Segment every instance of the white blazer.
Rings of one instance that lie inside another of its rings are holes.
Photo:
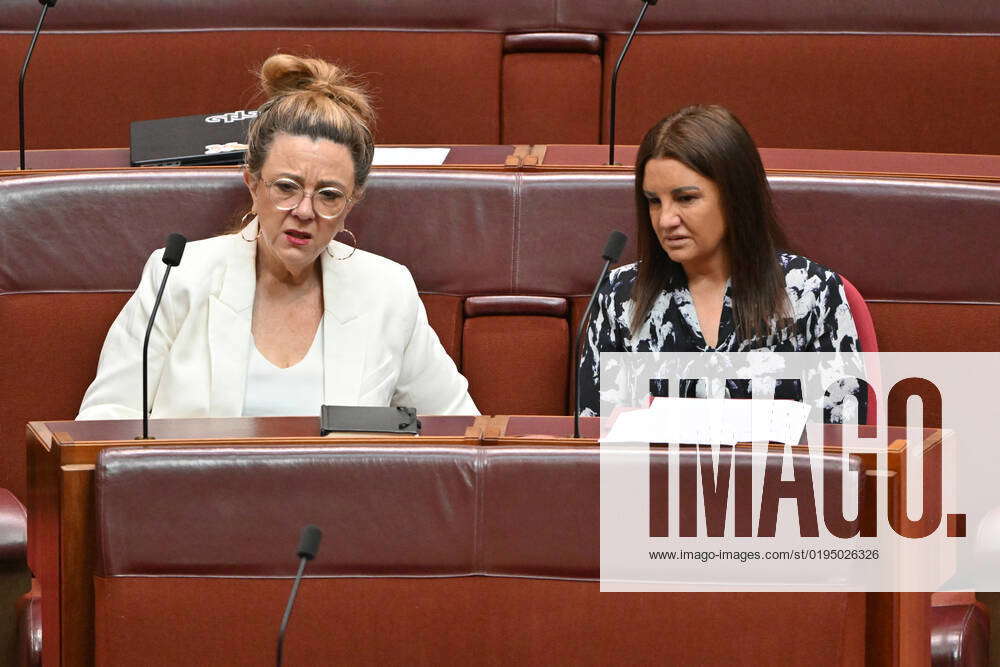
[[[412,406],[421,414],[480,414],[467,391],[468,385],[430,327],[410,273],[404,266],[359,249],[347,260],[337,260],[325,252],[321,254],[324,306],[324,403],[329,405]],[[172,270],[151,335],[148,360],[150,410],[152,418],[221,417],[240,416],[243,408],[251,340],[251,319],[256,283],[255,265],[256,245],[234,234],[188,243],[181,264]],[[145,265],[140,284],[110,328],[100,356],[96,377],[86,392],[77,420],[142,418],[142,346],[148,319],[165,269],[161,249],[154,252]],[[255,221],[243,233],[257,235]],[[345,256],[350,248],[336,243]]]

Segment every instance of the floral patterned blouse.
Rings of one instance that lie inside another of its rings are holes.
[[[596,308],[588,329],[579,371],[580,375],[581,413],[585,416],[599,414],[599,352],[679,352],[718,351],[741,352],[765,348],[778,352],[861,352],[861,347],[842,283],[838,275],[825,267],[804,257],[780,252],[778,258],[783,269],[793,322],[788,326],[759,337],[745,339],[740,337],[734,322],[731,295],[731,285],[727,284],[719,326],[718,344],[713,348],[704,339],[690,292],[685,282],[668,285],[656,300],[638,332],[632,336],[630,325],[634,304],[629,297],[637,275],[637,264],[630,264],[613,270],[598,293]],[[824,421],[834,423],[844,422],[843,399],[848,392],[858,399],[858,410],[864,419],[867,392],[861,392],[857,380],[843,380],[837,395],[831,396],[824,410]],[[779,380],[775,386],[774,398],[801,398],[801,390]],[[726,384],[731,398],[747,398],[747,384]],[[692,395],[691,387],[681,386],[680,395]]]

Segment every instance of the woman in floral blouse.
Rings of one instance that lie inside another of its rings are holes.
[[[660,121],[645,136],[637,154],[635,184],[638,262],[614,270],[598,294],[597,308],[589,327],[580,370],[581,409],[584,415],[599,413],[599,352],[708,351],[743,352],[765,348],[775,351],[856,352],[862,350],[839,275],[805,257],[782,251],[788,245],[774,213],[771,195],[758,151],[743,125],[727,110],[718,106],[686,107]],[[846,379],[831,391],[824,413],[825,421],[838,422],[854,419],[854,403],[842,400],[853,393],[864,416],[864,395],[856,380]],[[775,398],[795,398],[796,389],[779,380],[775,389]],[[741,397],[745,385],[729,387],[730,397]],[[694,394],[694,386],[681,387],[681,393]]]

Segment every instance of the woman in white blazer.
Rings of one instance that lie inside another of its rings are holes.
[[[234,233],[187,244],[182,264],[172,271],[151,336],[149,354],[150,411],[153,418],[259,415],[318,415],[320,405],[413,405],[420,414],[479,414],[462,377],[430,326],[409,271],[397,263],[332,240],[344,227],[345,218],[362,193],[373,155],[371,106],[363,93],[336,67],[323,61],[275,54],[261,68],[262,87],[269,98],[249,128],[245,180],[253,201],[253,210],[244,217],[245,226]],[[94,380],[86,393],[77,419],[141,418],[141,350],[146,327],[165,268],[158,249],[147,262],[139,286],[109,330]]]

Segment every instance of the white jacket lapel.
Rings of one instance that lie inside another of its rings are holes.
[[[367,318],[362,315],[359,294],[357,263],[351,265],[351,259],[337,260],[325,251],[321,255],[324,297],[324,403],[330,405],[357,405],[359,398],[367,346],[366,333]],[[345,256],[351,249],[334,242],[338,256]]]
[[[242,414],[246,386],[246,378],[251,339],[251,319],[255,288],[255,264],[256,242],[246,242],[236,235],[232,237],[235,248],[229,257],[219,290],[210,294],[208,306],[208,332],[211,367],[211,403],[209,413],[213,416],[238,416]],[[256,236],[258,227],[255,219],[244,229],[243,234],[250,238]]]

